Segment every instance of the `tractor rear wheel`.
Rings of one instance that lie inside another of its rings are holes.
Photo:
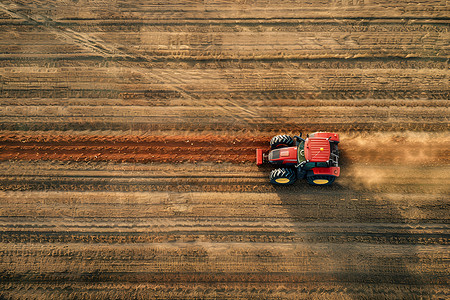
[[[270,178],[270,182],[277,185],[289,185],[294,183],[296,179],[296,175],[294,170],[285,168],[281,168],[273,170],[272,170],[269,177]]]
[[[292,137],[288,135],[277,135],[272,138],[270,142],[270,146],[272,150],[277,148],[284,147],[289,147],[294,145],[294,141]]]
[[[307,182],[312,185],[319,185],[323,186],[330,185],[334,182],[336,177],[335,176],[327,175],[312,175],[308,174],[307,177]]]

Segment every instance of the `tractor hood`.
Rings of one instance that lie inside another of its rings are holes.
[[[328,139],[311,137],[306,140],[304,149],[305,153],[305,157],[307,161],[314,162],[327,162],[330,158],[330,143]]]

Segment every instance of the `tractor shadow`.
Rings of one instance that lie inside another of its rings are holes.
[[[383,188],[363,186],[357,182],[358,178],[349,172],[351,164],[345,153],[341,151],[341,176],[330,186],[310,186],[303,178],[290,186],[272,186],[292,222],[295,233],[294,241],[311,249],[312,257],[303,258],[309,262],[297,264],[299,274],[311,272],[319,277],[318,283],[322,282],[326,285],[330,283],[349,290],[347,297],[358,299],[372,295],[376,298],[405,298],[413,290],[419,297],[428,295],[431,291],[427,287],[432,283],[432,279],[413,270],[422,267],[416,262],[420,259],[418,249],[422,237],[416,233],[411,232],[410,219],[406,218],[399,207],[389,199],[389,193],[385,193]],[[268,175],[273,167],[265,166],[259,170]],[[308,264],[316,269],[304,268]]]

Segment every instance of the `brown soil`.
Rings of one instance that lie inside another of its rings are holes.
[[[234,1],[153,1],[33,1],[1,1],[0,6],[0,299],[449,299],[449,138],[449,13],[447,1],[303,1]],[[255,166],[255,148],[268,148],[269,139],[276,134],[312,133],[319,130],[340,133],[341,175],[332,186],[316,188],[300,180],[290,187],[275,187],[267,181],[271,166]]]
[[[200,161],[225,162],[247,162],[255,160],[255,149],[259,147],[267,148],[267,142],[264,138],[238,137],[196,136],[96,136],[62,135],[28,135],[13,134],[9,135],[0,135],[0,160],[50,160],[73,161],[104,161],[127,162],[195,162]]]
[[[197,135],[177,136],[173,135],[161,136],[144,136],[128,135],[110,136],[55,134],[41,133],[30,134],[9,133],[0,135],[0,160],[49,160],[72,161],[103,161],[126,162],[198,162],[202,161],[243,163],[255,161],[255,148],[269,149],[268,145],[271,137],[265,136],[253,137],[249,136]],[[396,165],[412,164],[427,165],[448,164],[450,155],[450,140],[446,135],[402,134],[342,135],[341,151],[344,161],[352,164],[365,163],[379,164],[389,162]]]

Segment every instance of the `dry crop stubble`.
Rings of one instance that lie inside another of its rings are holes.
[[[444,196],[437,194],[432,198],[424,193],[388,194],[366,188],[359,192],[351,188],[318,192],[304,190],[301,195],[294,189],[279,189],[274,193],[249,193],[245,194],[192,192],[137,193],[123,192],[112,194],[110,189],[97,192],[47,191],[6,192],[2,194],[2,210],[7,217],[3,224],[4,256],[3,267],[16,265],[14,276],[7,272],[3,281],[38,280],[44,284],[64,278],[75,285],[80,281],[123,282],[156,286],[171,284],[174,289],[183,286],[190,294],[194,288],[189,282],[212,282],[219,292],[225,285],[234,289],[238,294],[252,295],[246,287],[251,286],[261,293],[266,291],[254,282],[263,280],[292,293],[299,285],[308,290],[316,288],[310,282],[311,278],[321,282],[322,292],[331,297],[338,291],[354,294],[351,290],[336,287],[341,281],[351,281],[354,289],[360,281],[377,280],[379,284],[401,284],[384,290],[404,293],[401,285],[444,284],[441,276],[445,263],[446,225],[438,226],[439,221],[445,222],[445,213],[438,214]],[[30,171],[60,170],[66,173],[84,169],[83,164],[39,163],[31,166]],[[135,174],[145,174],[150,166],[119,165],[99,164],[95,169]],[[204,165],[210,172],[215,169],[235,171],[238,166]],[[425,290],[412,288],[407,291],[429,296]],[[99,294],[112,295],[102,289]],[[28,240],[24,246],[15,243]],[[18,168],[22,173],[27,163]],[[445,293],[445,289],[439,289],[437,293]],[[364,269],[364,273],[354,273]],[[424,271],[425,264],[429,271]]]

